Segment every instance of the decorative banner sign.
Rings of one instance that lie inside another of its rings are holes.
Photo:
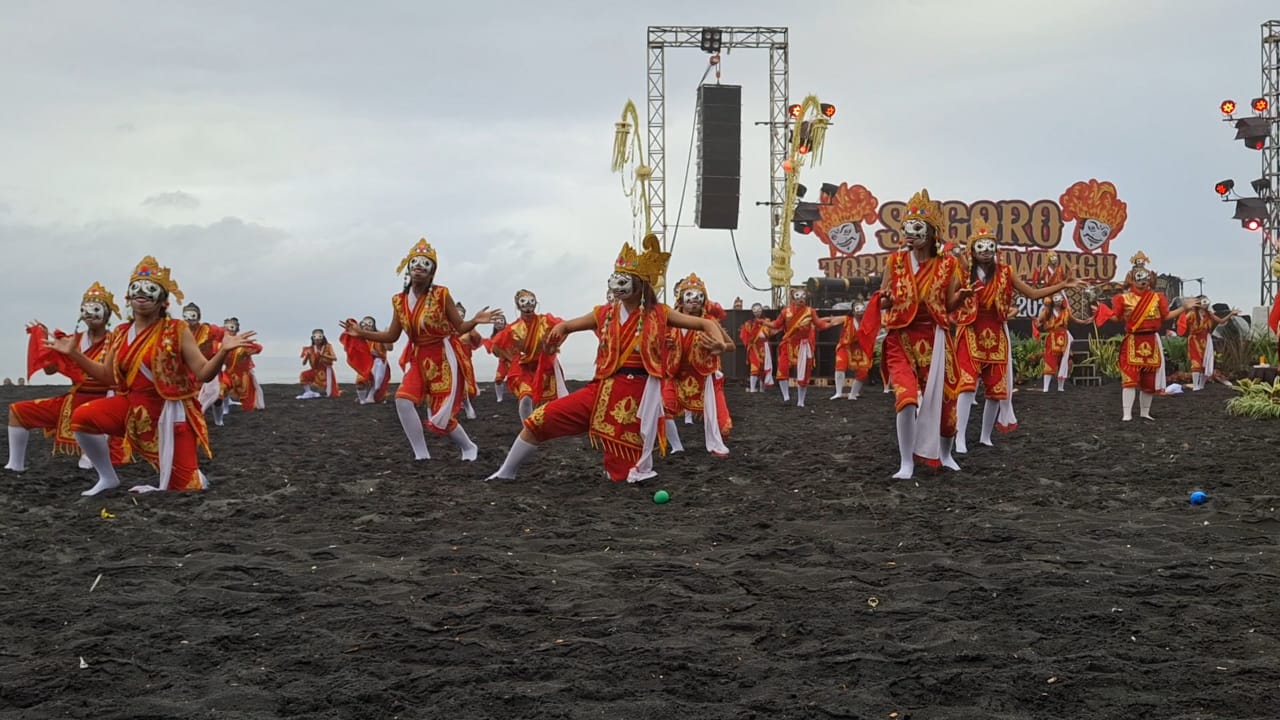
[[[1070,275],[1096,284],[1114,280],[1117,274],[1117,256],[1110,252],[1110,243],[1122,232],[1127,218],[1127,205],[1119,199],[1114,184],[1094,179],[1074,183],[1063,192],[1056,203],[1052,200],[948,201],[940,203],[948,225],[942,241],[963,247],[968,240],[970,221],[977,219],[997,225],[1002,262],[1009,264],[1019,276],[1034,281],[1048,273],[1047,262],[1052,252]],[[881,204],[865,186],[842,183],[833,194],[823,194],[819,208],[820,219],[814,222],[814,232],[828,248],[830,255],[817,261],[825,276],[835,278],[883,275],[888,256],[902,247],[901,219],[906,203],[894,200]],[[877,222],[882,226],[873,231],[878,250],[867,253],[867,227]],[[1072,244],[1063,248],[1064,223],[1075,222],[1070,237]]]

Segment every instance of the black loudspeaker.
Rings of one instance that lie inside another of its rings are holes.
[[[695,216],[697,226],[706,229],[737,229],[740,199],[741,137],[741,86],[704,84],[699,87],[697,105],[697,166],[698,174]]]

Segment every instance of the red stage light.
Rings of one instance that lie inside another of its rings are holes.
[[[1225,100],[1220,104],[1220,109],[1223,114],[1229,116],[1235,112],[1236,104],[1234,100]]]
[[[1257,150],[1261,150],[1265,148],[1266,140],[1264,139],[1258,139],[1253,144],[1253,148]]]
[[[793,118],[800,118],[802,111],[802,106],[799,104],[793,104],[788,107],[788,111],[789,115]]]
[[[836,113],[836,107],[831,104],[822,103],[820,107],[822,114],[828,118],[832,118]]]
[[[1269,106],[1267,99],[1259,96],[1251,101],[1251,106],[1256,113],[1265,113]]]
[[[1232,188],[1232,186],[1225,182],[1221,182],[1215,185],[1215,192],[1221,196],[1224,196],[1228,194]]]
[[[1261,227],[1261,221],[1256,219],[1246,219],[1242,224],[1245,229],[1251,231],[1258,231]]]
[[[800,233],[806,235],[811,234],[813,230],[811,224],[804,224],[798,228]]]

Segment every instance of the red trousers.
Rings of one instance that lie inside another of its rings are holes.
[[[95,434],[104,434],[125,439],[129,448],[141,455],[154,467],[159,467],[159,452],[157,428],[164,401],[157,393],[134,390],[125,395],[118,395],[93,401],[80,406],[72,413],[71,430]],[[174,425],[173,467],[169,487],[173,491],[201,490],[202,486],[198,473],[197,452],[197,436],[186,421]],[[187,411],[189,416],[193,409],[198,413],[199,409],[188,401]]]
[[[589,434],[592,444],[602,448],[605,471],[614,482],[625,480],[630,470],[640,458],[643,447],[637,410],[649,376],[620,374],[601,380],[595,380],[578,390],[538,407],[524,422],[524,427],[532,433],[539,442],[561,437]]]
[[[80,449],[74,437],[70,422],[75,409],[89,402],[105,398],[105,392],[65,394],[56,397],[14,402],[9,409],[16,417],[20,426],[30,430],[38,429],[43,431],[46,437],[54,437],[54,454],[78,454]],[[118,465],[128,462],[122,440],[112,437],[110,445],[112,463]]]
[[[883,342],[882,351],[882,376],[893,386],[895,393],[895,410],[900,411],[913,405],[918,407],[922,391],[926,388],[931,365],[936,325],[930,320],[915,322],[905,328],[889,330]],[[941,427],[941,437],[953,437],[956,433],[956,379],[953,350],[949,347],[945,353],[946,363],[941,376],[944,382]],[[949,338],[943,333],[944,343]]]
[[[454,379],[455,370],[447,360],[442,341],[412,347],[409,362],[406,366],[402,381],[395,395],[396,399],[408,399],[416,405],[426,404],[429,415],[433,416],[448,406],[448,422],[445,428],[438,428],[428,420],[424,425],[428,430],[438,434],[450,434],[457,426],[456,416],[464,406],[468,391],[466,376],[458,370],[455,384]]]
[[[872,363],[860,349],[851,349],[847,347],[836,347],[835,370],[839,372],[848,372],[852,370],[853,379],[866,383]]]

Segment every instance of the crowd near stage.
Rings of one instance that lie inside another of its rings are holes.
[[[805,409],[733,386],[729,459],[706,454],[699,426],[680,426],[688,452],[657,461],[658,478],[635,486],[602,479],[599,455],[584,438],[553,441],[522,469],[520,480],[482,482],[500,463],[519,425],[514,402],[496,403],[489,388],[476,398],[477,420],[464,422],[480,449],[477,463],[460,463],[452,443],[431,438],[432,462],[414,465],[390,404],[358,406],[352,397],[294,401],[298,387],[268,385],[264,412],[233,411],[224,427],[211,427],[215,457],[204,465],[212,486],[206,492],[79,497],[94,476],[33,437],[24,476],[6,475],[0,502],[3,644],[0,666],[0,714],[6,717],[469,718],[697,717],[704,718],[1274,718],[1280,644],[1274,628],[1276,504],[1273,447],[1255,422],[1220,412],[1231,391],[1221,386],[1156,401],[1156,423],[1119,421],[1119,388],[1113,383],[1044,394],[1025,386],[1015,395],[1021,426],[989,448],[973,444],[958,474],[920,470],[912,481],[889,481],[896,464],[891,396],[874,391],[853,402],[812,394]],[[52,394],[58,387],[0,387],[0,403]],[[125,488],[155,475],[141,463],[121,470]],[[1202,506],[1187,502],[1197,488],[1209,495]]]

